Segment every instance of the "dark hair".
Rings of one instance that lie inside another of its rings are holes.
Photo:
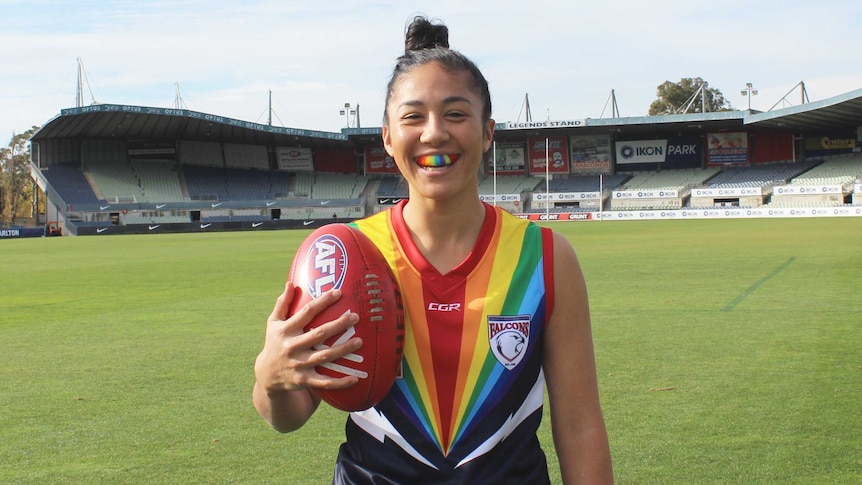
[[[487,81],[475,63],[459,52],[449,48],[449,34],[448,27],[441,23],[434,23],[423,16],[416,16],[407,27],[405,37],[405,53],[399,57],[388,84],[384,108],[384,124],[388,123],[388,104],[395,85],[400,77],[417,67],[433,62],[437,62],[450,71],[466,71],[471,75],[474,89],[483,101],[483,122],[491,119],[491,104],[490,93]]]

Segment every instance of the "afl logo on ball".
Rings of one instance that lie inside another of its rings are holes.
[[[511,370],[519,364],[525,355],[529,341],[530,325],[530,315],[506,316],[494,316],[488,315],[489,343],[492,351],[499,363],[503,365],[507,370]]]
[[[306,260],[308,293],[314,298],[318,298],[327,291],[341,288],[347,271],[348,263],[347,253],[343,242],[336,236],[325,234],[316,239],[312,244]]]

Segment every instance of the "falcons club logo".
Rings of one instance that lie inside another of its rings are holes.
[[[529,342],[530,326],[530,315],[504,316],[492,316],[488,315],[489,344],[493,353],[498,361],[508,370],[515,368],[523,359]]]

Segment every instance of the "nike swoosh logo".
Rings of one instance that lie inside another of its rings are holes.
[[[309,220],[311,221],[303,221],[303,225],[306,226],[313,224],[316,221],[312,220]]]
[[[106,231],[107,231],[108,228],[106,227],[104,228],[99,228],[97,229],[97,233],[102,233]]]
[[[256,228],[259,227],[264,223],[260,222],[256,222],[258,223],[252,223],[252,228]]]
[[[218,207],[223,204],[220,202],[218,203],[211,203],[211,207],[214,208]]]
[[[325,200],[320,202],[321,205],[326,205],[330,203],[332,201],[328,200]]]
[[[266,202],[266,206],[269,207],[270,207],[276,204],[276,202]]]
[[[158,228],[159,227],[161,226],[159,225],[150,225],[149,228],[150,232],[151,231]]]
[[[383,198],[381,199],[380,200],[380,204],[387,204],[391,201],[390,200],[389,198]]]
[[[211,226],[212,224],[213,223],[209,223],[203,224],[203,222],[200,226],[201,229],[205,229]]]
[[[157,204],[156,207],[156,209],[160,209],[166,206],[168,204]]]
[[[105,210],[111,207],[111,205],[101,206],[100,204],[100,210]]]

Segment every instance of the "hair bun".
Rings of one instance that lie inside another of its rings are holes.
[[[443,24],[435,24],[425,17],[421,16],[416,16],[407,28],[405,39],[405,54],[414,51],[439,47],[449,48],[448,27]]]

